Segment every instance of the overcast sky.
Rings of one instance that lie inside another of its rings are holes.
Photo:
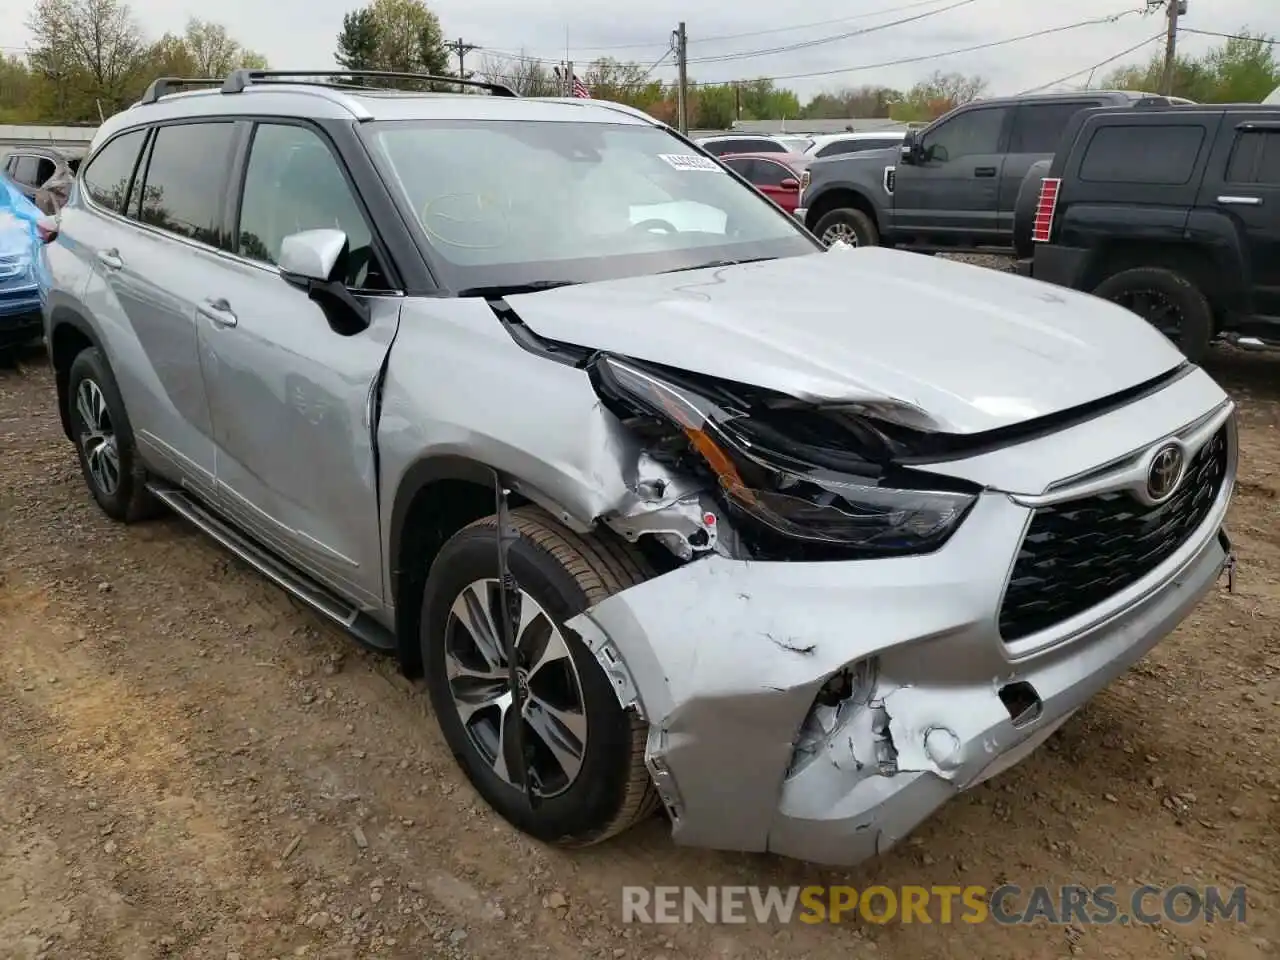
[[[1143,7],[1146,0],[973,0],[962,7],[901,25],[802,48],[769,53],[759,51],[809,42],[952,6],[960,0],[754,0],[712,4],[649,0],[632,5],[611,0],[571,0],[542,4],[526,0],[430,0],[447,35],[491,50],[561,60],[567,53],[578,64],[604,55],[649,64],[661,57],[681,16],[687,21],[691,80],[718,81],[769,76],[807,96],[824,89],[872,83],[905,88],[935,69],[981,74],[990,80],[989,93],[1017,93],[1083,70],[1072,83],[1085,81],[1090,67],[1163,31],[1163,17],[1132,14],[1114,22],[1072,30],[987,50],[942,57],[935,54]],[[180,30],[189,15],[222,21],[243,44],[266,55],[274,67],[323,68],[331,65],[335,39],[345,12],[360,5],[360,0],[135,0],[129,5],[148,36]],[[1245,26],[1280,37],[1280,0],[1191,0],[1184,27],[1231,33]],[[0,50],[21,53],[30,38],[24,23],[30,0],[5,0],[4,7],[17,15],[0,17]],[[1148,58],[1160,45],[1155,42],[1098,70],[1098,79],[1116,65]],[[1199,52],[1217,40],[1185,34],[1179,41],[1189,52]],[[910,57],[928,57],[914,64],[847,70]],[[675,76],[669,60],[652,74],[666,80]],[[755,55],[717,61],[711,58],[744,53]],[[836,70],[824,76],[788,77]],[[480,51],[466,65],[479,66]]]

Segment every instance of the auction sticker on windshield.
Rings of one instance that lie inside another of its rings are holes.
[[[682,170],[701,171],[722,172],[722,168],[711,158],[694,155],[680,155],[662,154],[658,156],[675,169]]]

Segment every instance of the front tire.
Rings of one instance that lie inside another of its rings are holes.
[[[829,247],[839,239],[856,247],[878,246],[880,241],[878,230],[873,219],[864,212],[853,208],[841,208],[828,213],[819,219],[814,232],[825,245]]]
[[[133,432],[118,388],[106,359],[98,348],[87,348],[75,357],[69,371],[67,398],[69,420],[85,482],[103,512],[116,521],[128,523],[148,518],[156,513],[157,505],[146,489],[146,474],[136,450]]]
[[[1171,340],[1192,363],[1201,363],[1208,353],[1214,327],[1212,307],[1203,293],[1190,279],[1171,269],[1155,267],[1141,267],[1121,271],[1106,279],[1093,290],[1093,295],[1112,301],[1140,316]]]
[[[644,762],[647,727],[633,712],[623,710],[605,673],[580,639],[563,624],[590,606],[646,578],[641,556],[626,545],[593,535],[579,536],[558,525],[540,508],[515,509],[510,516],[518,535],[508,554],[509,568],[521,591],[521,610],[513,620],[526,708],[521,720],[526,756],[539,801],[533,810],[513,782],[515,720],[500,635],[496,517],[488,517],[467,526],[446,543],[432,565],[423,597],[421,643],[430,700],[445,738],[468,779],[489,805],[520,830],[540,840],[565,846],[581,846],[603,841],[651,814],[658,804]]]

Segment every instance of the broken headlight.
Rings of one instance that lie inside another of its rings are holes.
[[[937,549],[949,538],[976,500],[977,488],[895,467],[892,460],[902,441],[881,431],[869,420],[844,412],[819,410],[792,400],[748,388],[736,395],[729,384],[683,382],[682,378],[656,372],[643,365],[603,357],[596,360],[591,369],[595,389],[617,415],[646,435],[656,455],[689,453],[717,478],[724,503],[735,515],[746,520],[758,555],[793,555],[796,543],[806,543],[822,554],[844,557],[875,557],[920,554]]]

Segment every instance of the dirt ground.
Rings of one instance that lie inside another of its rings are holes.
[[[448,756],[420,691],[399,677],[391,663],[363,652],[175,517],[128,528],[112,524],[93,505],[57,423],[50,373],[38,351],[0,373],[0,958],[317,958],[540,957],[549,958],[984,958],[1251,958],[1280,955],[1280,361],[1231,353],[1216,357],[1211,369],[1241,402],[1242,479],[1230,521],[1240,560],[1236,594],[1216,593],[1171,637],[1022,765],[954,801],[899,849],[854,871],[821,870],[778,858],[677,849],[659,818],[604,846],[572,853],[545,848],[513,832],[479,802]],[[958,925],[623,925],[622,885],[821,884],[874,884],[1246,884],[1248,923],[1106,927]]]

